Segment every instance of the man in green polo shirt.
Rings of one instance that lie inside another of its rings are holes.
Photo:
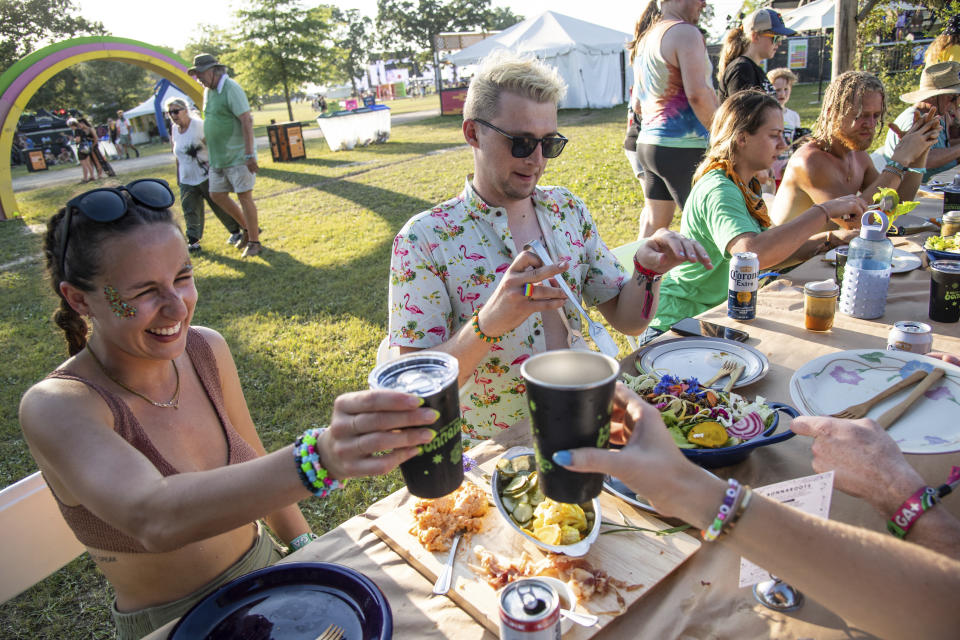
[[[204,119],[204,132],[210,160],[209,185],[211,199],[240,223],[243,235],[236,243],[244,258],[258,255],[262,249],[259,239],[258,214],[252,195],[255,177],[258,167],[249,102],[242,88],[227,75],[225,67],[211,54],[199,54],[194,59],[194,65],[187,72],[205,86],[203,111]],[[237,194],[240,206],[229,196],[231,191]]]

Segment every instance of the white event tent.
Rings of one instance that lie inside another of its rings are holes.
[[[782,12],[782,18],[787,27],[796,31],[811,31],[823,29],[833,29],[835,24],[835,10],[836,0],[816,0],[795,9]],[[923,7],[900,1],[892,2],[891,7],[899,11],[914,10],[922,9]]]
[[[137,106],[124,112],[125,117],[131,120],[144,116],[153,116],[153,119],[157,124],[162,136],[166,136],[166,126],[161,116],[164,103],[169,99],[179,98],[185,101],[187,105],[196,108],[192,100],[175,86],[164,80],[157,83],[154,94]],[[132,133],[132,140],[134,144],[149,142],[149,135],[138,126]]]
[[[624,47],[630,38],[629,34],[550,11],[538,15],[527,19],[495,35],[462,50],[446,56],[445,60],[458,66],[475,64],[494,51],[504,49],[523,54],[530,54],[557,68],[569,88],[559,108],[605,108],[625,102],[628,98],[633,76]]]

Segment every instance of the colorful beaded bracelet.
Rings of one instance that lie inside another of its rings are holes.
[[[475,334],[483,341],[489,343],[499,343],[503,338],[503,336],[491,337],[484,333],[479,326],[478,315],[480,310],[479,306],[474,312],[472,318],[472,326]]]
[[[702,537],[705,541],[710,542],[714,541],[719,535],[741,491],[741,486],[737,480],[732,478],[728,480],[728,487],[725,492],[724,499],[718,510],[717,516],[709,527],[701,532]]]
[[[294,444],[293,453],[299,476],[305,487],[316,497],[326,497],[331,491],[341,488],[345,483],[330,477],[328,471],[322,466],[317,445],[318,438],[327,429],[323,428],[313,428],[305,431],[302,436],[298,437]]]
[[[726,526],[722,529],[721,533],[726,534],[733,530],[736,524],[748,507],[751,501],[753,493],[751,488],[747,485],[742,485],[739,494],[739,498],[732,511],[732,515],[726,523]]]

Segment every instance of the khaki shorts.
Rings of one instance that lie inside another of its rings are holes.
[[[212,167],[209,170],[209,188],[210,192],[242,193],[250,191],[254,188],[255,176],[247,167],[246,164],[242,164],[220,169]]]
[[[115,600],[112,607],[112,614],[117,630],[117,640],[137,640],[150,633],[170,621],[182,616],[201,600],[218,588],[238,577],[273,564],[282,558],[281,548],[264,529],[262,524],[257,521],[258,536],[249,550],[234,564],[213,580],[194,592],[174,601],[129,612],[118,612]]]

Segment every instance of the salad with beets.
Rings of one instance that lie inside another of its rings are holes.
[[[680,448],[718,448],[734,446],[758,436],[772,424],[775,411],[759,396],[752,402],[733,392],[726,392],[703,387],[696,378],[681,379],[670,375],[659,376],[641,372],[638,376],[623,374],[624,383],[659,410],[668,430]]]

